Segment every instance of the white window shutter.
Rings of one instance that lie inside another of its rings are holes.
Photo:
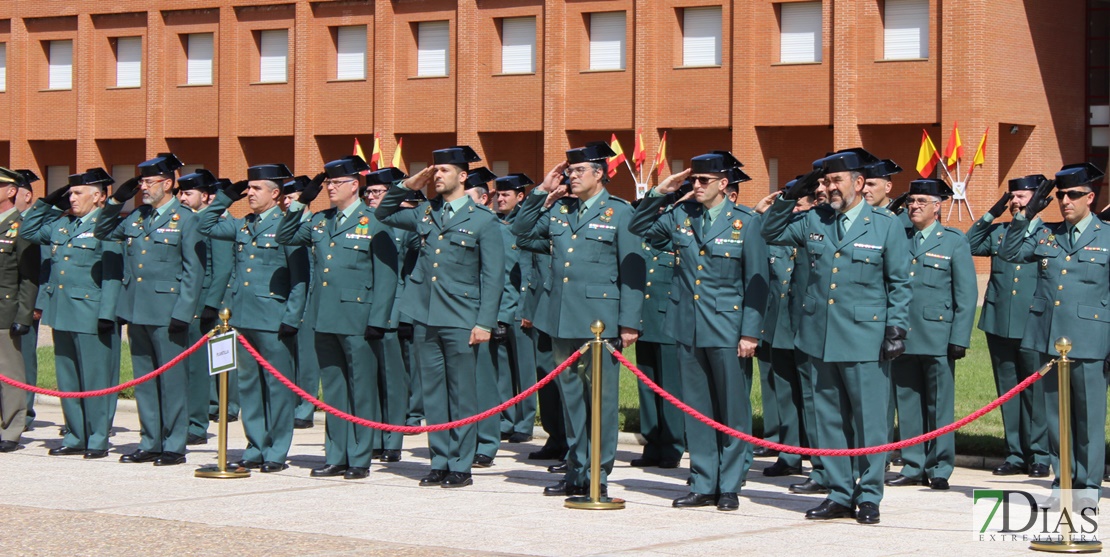
[[[190,85],[212,85],[213,79],[214,37],[212,33],[187,34],[187,76],[186,83]]]
[[[6,43],[0,43],[0,92],[6,91]]]
[[[626,12],[616,12],[590,13],[590,70],[625,70],[626,18]]]
[[[822,49],[822,7],[821,2],[792,2],[780,4],[781,10],[781,20],[780,63],[790,63],[821,62]]]
[[[73,40],[58,40],[49,42],[49,56],[48,89],[72,89],[72,54]]]
[[[499,177],[506,177],[509,173],[509,161],[493,161],[491,164],[491,171]]]
[[[501,73],[507,74],[522,73],[535,73],[536,32],[536,17],[521,17],[519,18],[506,18],[502,20],[502,66]]]
[[[417,76],[448,76],[449,26],[448,21],[432,21],[418,23],[418,53]]]
[[[337,80],[361,80],[366,79],[367,53],[367,26],[343,26],[337,28]]]
[[[722,9],[720,6],[683,8],[683,66],[719,66],[722,62],[721,48],[722,34]]]
[[[259,81],[263,83],[278,83],[287,81],[288,29],[278,29],[260,31],[260,76]]]
[[[142,81],[141,77],[142,57],[142,44],[141,37],[121,37],[116,39],[116,87],[140,87]]]
[[[929,32],[929,0],[886,0],[884,16],[884,58],[890,60],[928,58]]]
[[[47,166],[46,171],[46,187],[47,193],[55,191],[68,185],[69,167],[64,165],[58,166]]]

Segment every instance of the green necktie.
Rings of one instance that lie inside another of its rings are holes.
[[[1072,227],[1070,233],[1070,242],[1073,247],[1076,244],[1080,235],[1079,229],[1076,227]]]
[[[452,205],[446,203],[443,210],[443,221],[446,222],[451,217],[453,212]]]
[[[703,217],[702,222],[702,228],[701,232],[703,236],[707,236],[710,229],[712,225],[712,217],[710,213],[706,212]]]
[[[342,212],[340,212],[337,218],[337,226],[341,226],[342,225],[346,218],[346,214]]]
[[[923,231],[918,231],[916,235],[917,237],[917,242],[919,245],[923,244],[925,240],[925,236]]]
[[[845,214],[840,214],[837,218],[837,241],[841,241],[844,237],[846,233],[847,225],[847,218]]]

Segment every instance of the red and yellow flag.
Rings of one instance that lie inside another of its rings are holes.
[[[620,165],[626,161],[626,157],[615,134],[611,134],[611,138],[610,147],[615,154],[615,155],[607,159],[608,173],[609,179],[616,175]]]
[[[989,130],[990,127],[986,128],[976,151],[973,157],[972,163],[972,167],[981,166],[985,161],[985,147]]]
[[[632,157],[632,163],[636,171],[639,172],[646,159],[646,153],[643,147],[642,129],[638,129],[635,139],[634,151]]]
[[[358,156],[365,161],[366,159],[357,136],[354,140],[353,155]]]
[[[666,166],[667,157],[666,150],[667,142],[666,132],[664,132],[654,163],[656,167],[657,177],[664,177],[670,171]]]
[[[380,143],[380,138],[378,134],[375,134],[371,156],[369,161],[367,161],[371,169],[376,171],[380,169],[382,154]]]
[[[404,161],[402,157],[402,152],[403,138],[398,138],[397,147],[393,155],[391,166],[399,169],[407,173]]]
[[[939,156],[937,151],[927,132],[923,128],[922,136],[922,140],[919,152],[916,168],[920,175],[925,178],[930,177],[939,161]]]
[[[963,148],[961,139],[958,130],[958,122],[954,122],[954,128],[946,146],[945,154],[946,166],[951,170],[963,156]]]

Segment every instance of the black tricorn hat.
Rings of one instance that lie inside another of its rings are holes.
[[[734,167],[726,172],[729,176],[729,180],[728,185],[733,185],[752,180],[751,177],[744,172],[739,167]]]
[[[403,180],[408,177],[403,171],[395,167],[387,167],[368,173],[366,181],[367,185],[388,185],[400,180]]]
[[[495,187],[497,191],[523,191],[526,186],[535,184],[526,174],[520,173],[514,173],[506,176],[495,179]]]
[[[465,170],[469,168],[469,163],[480,162],[481,158],[477,154],[470,146],[457,146],[433,151],[433,161],[435,165],[448,164],[458,166]]]
[[[1062,189],[1085,185],[1089,185],[1093,187],[1097,187],[1101,185],[1101,181],[1104,176],[1104,172],[1096,166],[1088,162],[1084,163],[1070,164],[1062,167],[1060,171],[1056,173],[1055,177],[1057,189]]]
[[[840,150],[814,162],[814,168],[821,168],[825,174],[848,171],[862,171],[866,166],[880,161],[874,155],[861,148],[852,148],[850,149]]]
[[[209,194],[217,192],[218,179],[209,171],[205,169],[198,169],[197,171],[180,177],[177,182],[178,189],[183,191],[192,190],[199,190]]]
[[[478,167],[469,171],[465,182],[465,189],[470,189],[476,187],[483,187],[489,182],[497,179],[496,175],[486,167]]]
[[[306,176],[303,175],[295,177],[291,180],[284,183],[282,187],[282,194],[287,195],[304,191],[305,188],[312,180]]]
[[[1036,190],[1042,182],[1046,180],[1045,176],[1041,174],[1036,174],[1008,180],[1008,189],[1010,192],[1026,190]]]
[[[166,153],[160,153],[155,157],[149,160],[143,162],[138,165],[140,176],[145,177],[164,175],[171,175],[184,165],[174,153]]]
[[[253,166],[248,168],[248,181],[263,180],[267,180],[276,182],[280,184],[292,178],[293,175],[286,165],[280,163],[276,164],[266,164]]]
[[[935,179],[921,179],[911,181],[909,185],[909,195],[925,195],[941,197],[943,199],[947,199],[953,195],[953,191],[944,181]]]
[[[888,179],[893,175],[902,172],[903,169],[896,163],[888,158],[868,165],[864,169],[864,175],[866,179],[875,178],[883,178]]]
[[[728,151],[712,151],[709,153],[696,156],[691,159],[691,168],[693,173],[724,173],[734,168],[740,168],[744,165],[738,160]]]
[[[17,185],[17,187],[23,188],[31,190],[33,183],[40,180],[39,176],[32,171],[27,169],[19,169],[14,171],[21,176],[21,179]]]
[[[70,175],[68,181],[68,185],[72,186],[89,185],[99,186],[102,189],[114,183],[114,180],[103,168],[98,167],[86,170],[84,173]]]
[[[575,164],[587,162],[605,162],[608,158],[617,155],[606,142],[600,141],[587,143],[584,147],[572,149],[566,151],[567,162],[571,164]]]
[[[359,174],[370,170],[370,166],[360,157],[356,155],[350,155],[325,164],[324,170],[328,178],[339,178]]]
[[[16,187],[20,187],[23,181],[23,176],[17,172],[0,166],[0,185],[6,186],[7,185],[11,185]]]

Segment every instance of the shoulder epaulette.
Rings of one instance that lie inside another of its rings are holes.
[[[954,233],[961,237],[965,235],[964,231],[961,230],[953,227],[945,226],[944,229],[949,232]]]
[[[614,195],[610,195],[610,199],[624,204],[630,206],[632,204],[628,201]]]

